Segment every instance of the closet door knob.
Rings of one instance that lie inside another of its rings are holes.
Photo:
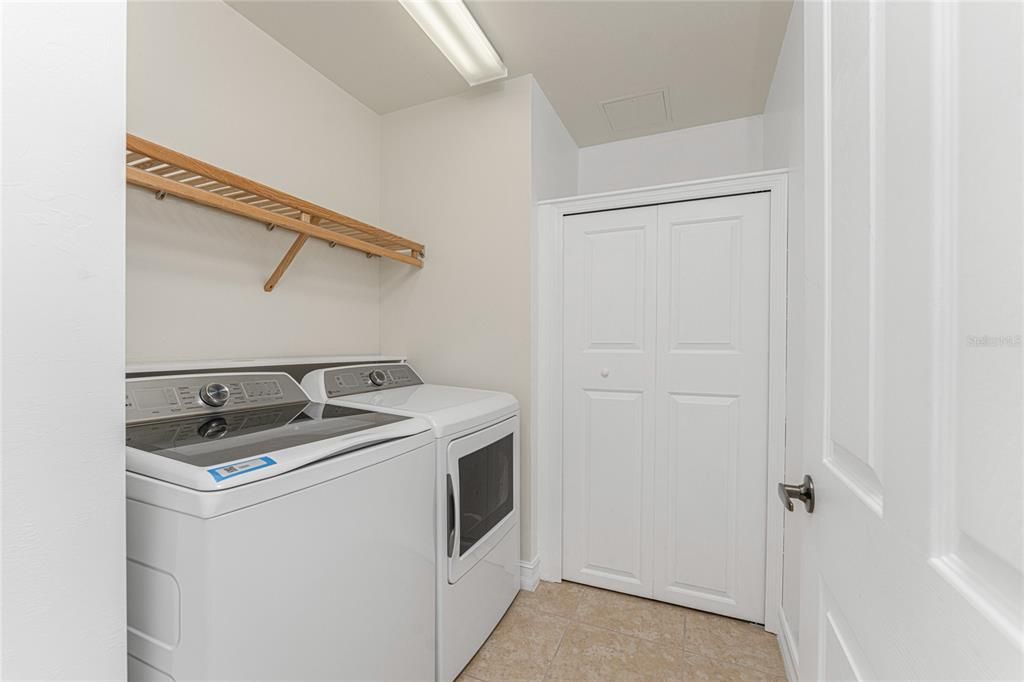
[[[609,376],[610,372],[608,368],[605,368],[601,369],[600,373],[602,377],[606,378]]]

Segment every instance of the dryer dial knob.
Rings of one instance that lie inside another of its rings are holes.
[[[369,376],[370,382],[376,386],[383,386],[387,380],[386,374],[381,370],[377,369],[370,372]]]
[[[211,383],[202,387],[199,392],[200,399],[206,404],[212,407],[220,407],[224,405],[230,397],[230,393],[228,387],[220,383]]]

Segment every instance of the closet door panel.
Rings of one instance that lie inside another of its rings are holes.
[[[656,208],[643,208],[566,217],[564,224],[565,253],[564,326],[563,575],[570,580],[650,597],[652,584],[654,413],[652,405],[654,383]]]
[[[769,195],[764,193],[669,204],[658,207],[658,298],[655,391],[656,430],[655,461],[656,479],[653,594],[657,599],[758,622],[764,621],[765,516],[767,467]]]
[[[656,537],[656,542],[665,544],[663,589],[700,598],[715,597],[734,602],[737,591],[736,555],[732,550],[736,545],[736,515],[717,510],[735,508],[738,447],[736,433],[739,411],[739,397],[671,393],[667,413],[668,451],[679,453],[703,453],[700,457],[669,457],[659,477],[664,476],[671,492],[662,502],[668,509],[658,511],[666,516],[666,535]]]
[[[580,526],[584,531],[577,564],[581,573],[613,580],[642,584],[645,577],[643,552],[644,500],[643,459],[644,447],[643,418],[643,393],[631,391],[600,391],[584,390],[582,399],[584,403],[584,420],[582,426],[584,457],[579,461],[578,480],[580,498],[578,502],[584,521]]]
[[[668,325],[670,351],[682,352],[696,350],[737,351],[739,345],[741,250],[741,221],[735,218],[674,223],[668,233],[669,244],[667,280],[670,288],[665,292],[669,297],[668,318],[661,323]]]
[[[565,230],[564,334],[563,577],[575,581],[760,622],[764,620],[765,512],[767,481],[767,415],[769,194],[755,194],[566,217]]]

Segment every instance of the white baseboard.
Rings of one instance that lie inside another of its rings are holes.
[[[520,561],[521,589],[529,591],[535,591],[540,581],[540,560],[539,555],[528,561]]]
[[[780,606],[778,613],[778,617],[780,626],[778,635],[777,635],[787,678],[791,682],[798,682],[799,678],[798,670],[799,672],[798,655],[790,626],[785,613]]]

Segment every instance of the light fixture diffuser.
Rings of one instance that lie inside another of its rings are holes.
[[[462,0],[399,0],[402,6],[469,84],[473,86],[506,77],[509,72],[500,57]]]

